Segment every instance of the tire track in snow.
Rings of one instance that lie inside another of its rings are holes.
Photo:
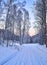
[[[32,50],[30,48],[30,44],[27,48],[26,53],[27,51],[26,56],[25,65],[34,65],[33,60],[31,60],[32,58],[31,54]]]
[[[33,47],[31,46],[29,51],[30,53],[30,60],[32,63],[32,65],[38,65],[38,64],[34,55],[35,54],[33,50]]]
[[[26,50],[25,47],[23,47],[20,53],[18,58],[17,59],[18,62],[15,63],[15,65],[25,65],[26,54]],[[19,62],[18,60],[19,58]]]
[[[34,56],[36,59],[38,63],[37,65],[45,65],[42,60],[42,56],[38,48],[36,47],[38,46],[34,47],[34,54],[35,52]]]
[[[41,46],[37,46],[38,49],[44,53],[47,54],[47,48],[45,46],[45,48]]]
[[[20,56],[20,55],[22,51],[23,46],[20,50],[21,51],[16,52],[18,53],[16,54],[15,55],[11,60],[4,64],[5,65],[15,65],[15,61],[16,62],[18,63]]]
[[[14,53],[8,58],[5,59],[5,60],[0,63],[0,65],[47,65],[47,64],[46,64],[47,62],[46,61],[47,61],[47,59],[45,61],[42,58],[45,55],[43,54],[44,52],[43,52],[40,50],[40,46],[37,45],[26,45],[21,48],[20,51]],[[6,60],[6,59],[8,59]],[[4,62],[2,63],[2,62]],[[39,48],[38,48],[39,47]],[[46,62],[46,63],[45,62]]]
[[[17,51],[11,55],[3,60],[3,61],[0,62],[0,65],[3,65],[9,61],[14,57],[15,57],[15,54],[16,56],[19,51]]]
[[[44,65],[47,65],[47,53],[46,52],[44,52],[42,50],[40,50],[40,48],[37,47],[38,48],[38,54],[40,54],[40,58],[41,58],[41,60]],[[43,49],[41,48],[41,49]]]

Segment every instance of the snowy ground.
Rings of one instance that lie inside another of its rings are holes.
[[[43,45],[35,44],[25,44],[21,46],[20,46],[19,50],[16,49],[12,47],[11,48],[9,47],[10,48],[5,47],[5,48],[0,46],[0,65],[47,65],[47,49],[44,44],[44,47]]]

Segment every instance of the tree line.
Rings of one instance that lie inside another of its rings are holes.
[[[36,0],[35,5],[34,3],[35,7],[35,22],[37,25],[35,27],[39,28],[39,31],[41,35],[41,44],[44,44],[45,42],[47,48],[47,26],[46,28],[47,22],[46,23],[47,18],[46,20],[47,12],[47,0]]]
[[[0,18],[2,17],[2,14],[3,14],[3,10],[7,10],[5,11],[6,13],[5,13],[6,14],[6,17],[5,17],[6,19],[5,19],[6,40],[7,40],[7,46],[8,46],[8,35],[9,37],[13,37],[13,36],[9,35],[9,33],[7,33],[7,31],[11,31],[14,34],[15,32],[14,31],[16,29],[17,32],[17,31],[20,37],[20,44],[24,43],[24,40],[25,40],[25,42],[28,42],[28,39],[29,39],[28,31],[29,31],[29,27],[30,27],[30,22],[29,22],[29,12],[24,7],[26,5],[26,1],[23,1],[22,3],[21,2],[17,2],[15,1],[15,3],[14,3],[14,0],[7,0],[7,2],[4,2],[3,0],[0,0],[0,10],[1,12],[0,12]],[[2,21],[3,19],[0,19]],[[27,39],[25,40],[25,38]],[[26,36],[28,36],[26,37]],[[1,10],[2,10],[2,11]],[[14,39],[13,39],[14,40]]]

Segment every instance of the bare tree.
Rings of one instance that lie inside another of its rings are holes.
[[[8,0],[7,9],[6,21],[5,26],[6,33],[7,45],[8,47],[8,35],[10,38],[9,32],[8,34],[8,30],[12,32],[13,32],[13,26],[12,28],[13,23],[14,23],[12,19],[13,13],[14,12],[11,13],[12,8],[11,10],[12,6],[12,0]]]
[[[3,4],[4,6],[3,0],[0,0],[0,22],[4,21],[3,22],[5,21],[3,14],[4,15],[3,11],[4,13],[4,9]],[[4,42],[3,35],[4,32],[0,29],[0,41]],[[2,43],[1,42],[1,44],[2,44]]]
[[[26,42],[30,42],[27,40],[29,40],[28,33],[30,27],[29,16],[29,12],[25,9],[23,8],[24,13],[24,17],[23,28],[23,38],[25,41],[24,37],[26,37]],[[23,40],[23,42],[24,42],[24,41]]]
[[[21,25],[22,19],[22,14],[21,10],[18,10],[18,17],[17,15],[18,21],[19,30],[20,36],[20,44],[22,44],[22,38],[21,35],[22,37],[21,27],[22,23]]]

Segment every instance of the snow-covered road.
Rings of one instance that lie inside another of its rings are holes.
[[[18,51],[17,52],[15,51],[13,52],[13,54],[6,58],[6,59],[4,59],[4,62],[2,58],[2,62],[0,61],[0,65],[47,65],[47,48],[46,47],[38,44],[27,44],[27,45],[26,44],[22,45],[21,49]],[[1,60],[1,59],[0,60]]]

